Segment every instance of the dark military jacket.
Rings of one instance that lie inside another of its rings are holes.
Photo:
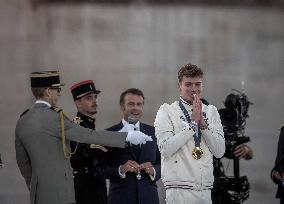
[[[99,175],[95,168],[98,164],[104,164],[104,159],[105,153],[103,150],[96,148],[91,148],[90,144],[72,142],[70,143],[72,151],[77,151],[72,156],[70,160],[74,175],[74,182],[75,190],[76,204],[107,204],[107,191],[105,178],[103,176]],[[79,120],[81,126],[91,129],[95,130],[95,119],[79,112],[78,111],[76,120]]]

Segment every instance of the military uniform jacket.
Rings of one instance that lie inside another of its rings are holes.
[[[31,204],[60,204],[75,203],[73,176],[69,159],[65,158],[62,147],[61,136],[60,117],[58,112],[52,110],[45,104],[41,103],[37,103],[25,114],[17,122],[15,133],[16,137],[15,139],[16,159],[21,173],[25,179],[30,192]],[[65,126],[66,144],[71,140],[83,143],[92,143],[109,146],[124,147],[126,134],[113,135],[114,133],[103,131],[95,131],[84,128],[76,124],[65,118],[64,120]]]
[[[77,150],[70,159],[74,174],[74,182],[75,192],[76,204],[107,204],[107,191],[105,178],[101,175],[95,170],[95,166],[104,163],[105,153],[102,149],[95,148],[91,148],[89,144],[79,143],[71,141],[70,145],[72,150],[73,151]],[[79,112],[77,114],[77,118],[79,121],[81,126],[91,129],[95,130],[95,119]]]

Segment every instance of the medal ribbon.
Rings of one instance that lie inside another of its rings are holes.
[[[179,104],[180,108],[185,116],[189,125],[194,124],[194,127],[193,127],[195,131],[195,134],[193,136],[195,144],[195,147],[200,147],[201,139],[201,131],[197,123],[193,122],[191,122],[191,120],[190,116],[188,112],[184,106],[181,100],[179,100]]]

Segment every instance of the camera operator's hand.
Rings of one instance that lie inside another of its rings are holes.
[[[234,150],[234,156],[240,159],[243,158],[243,159],[248,160],[252,159],[253,155],[252,149],[248,146],[244,144],[239,144],[241,145],[236,146]]]

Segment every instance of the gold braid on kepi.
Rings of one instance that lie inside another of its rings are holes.
[[[68,148],[66,145],[65,129],[64,122],[64,117],[69,118],[63,113],[62,109],[59,113],[60,114],[60,118],[61,134],[63,148],[63,152],[66,159],[70,159],[72,155],[76,152],[78,145],[78,143],[77,143],[74,151],[72,153]]]

